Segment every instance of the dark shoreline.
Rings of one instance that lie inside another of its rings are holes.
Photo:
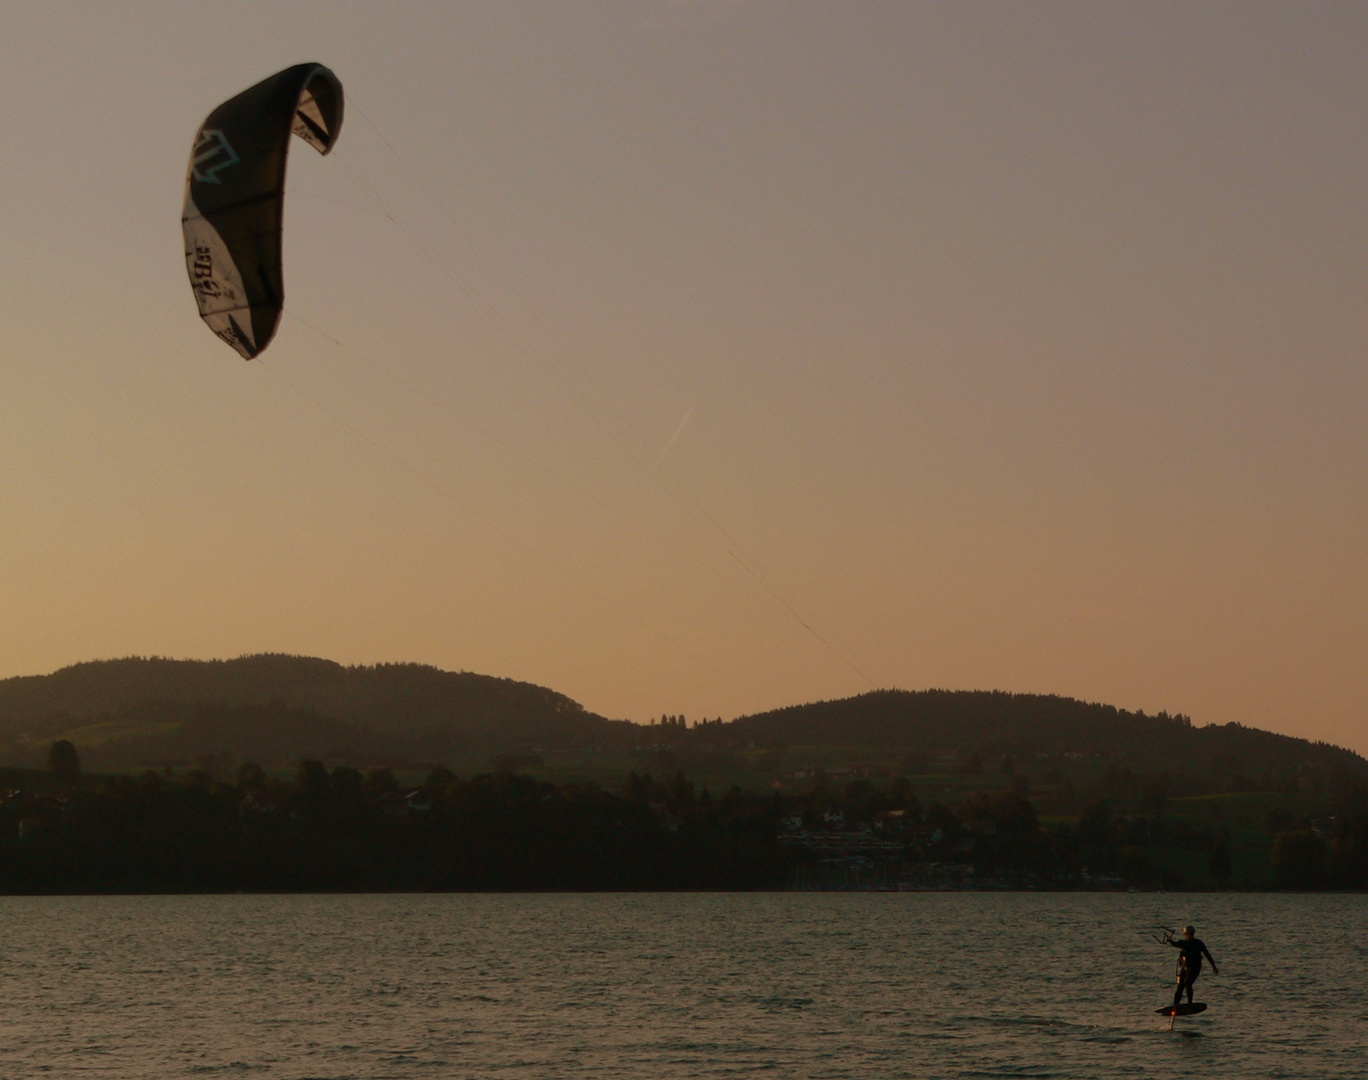
[[[881,786],[859,777],[835,794],[820,786],[805,794],[759,793],[734,787],[716,800],[678,773],[662,782],[634,772],[616,794],[591,783],[557,785],[513,772],[479,774],[467,780],[436,767],[420,787],[403,787],[389,770],[360,771],[305,760],[291,782],[243,765],[236,784],[217,783],[205,772],[90,778],[75,773],[47,794],[14,788],[0,796],[0,893],[11,895],[283,893],[907,891],[918,892],[1356,892],[1368,888],[1368,812],[1331,814],[1315,819],[1284,816],[1240,846],[1222,826],[1166,816],[1162,800],[1147,814],[1116,813],[1103,799],[1088,803],[1078,817],[1041,820],[1024,784],[1006,790],[974,792],[953,808],[935,801],[924,806],[903,777]]]

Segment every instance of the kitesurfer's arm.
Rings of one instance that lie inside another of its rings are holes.
[[[1206,957],[1210,961],[1212,968],[1214,974],[1219,975],[1219,969],[1214,959],[1204,944],[1203,943],[1202,950]]]

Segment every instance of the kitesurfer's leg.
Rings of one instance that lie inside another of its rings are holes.
[[[1200,968],[1187,973],[1186,984],[1186,989],[1187,1001],[1190,1006],[1193,1002],[1193,985],[1200,972]]]

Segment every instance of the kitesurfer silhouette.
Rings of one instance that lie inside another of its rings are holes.
[[[1179,1005],[1185,991],[1189,1006],[1193,1001],[1193,984],[1201,972],[1203,955],[1210,960],[1214,974],[1219,974],[1218,966],[1202,940],[1195,938],[1195,928],[1189,924],[1182,929],[1183,940],[1174,940],[1171,936],[1165,939],[1167,943],[1180,950],[1178,974],[1173,1003],[1175,1007]]]

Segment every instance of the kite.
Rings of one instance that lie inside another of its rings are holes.
[[[201,316],[215,334],[248,360],[260,354],[276,332],[284,299],[281,232],[287,152],[291,135],[298,136],[325,156],[333,148],[343,119],[343,92],[340,82],[328,68],[314,62],[289,67],[224,102],[209,114],[197,134],[190,160],[182,220],[188,273]]]

